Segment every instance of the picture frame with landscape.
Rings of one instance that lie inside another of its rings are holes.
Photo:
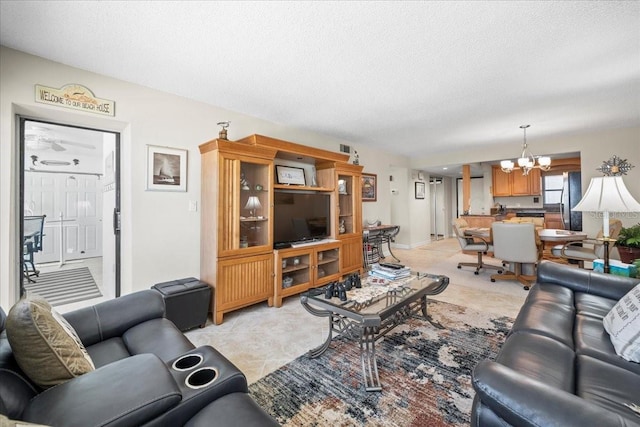
[[[147,170],[146,191],[162,191],[187,192],[187,150],[160,146],[147,145]]]

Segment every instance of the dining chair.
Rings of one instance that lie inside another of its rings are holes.
[[[471,251],[477,253],[477,261],[474,263],[470,263],[462,262],[458,263],[457,268],[460,269],[464,266],[475,267],[474,275],[478,275],[481,269],[494,269],[501,273],[503,269],[503,267],[483,263],[483,254],[489,252],[493,252],[493,247],[489,240],[479,237],[475,237],[465,236],[464,229],[469,227],[465,219],[457,218],[453,224],[453,230],[463,252],[464,251]]]
[[[571,262],[577,263],[580,268],[584,268],[585,261],[592,262],[596,259],[604,259],[604,242],[597,240],[602,238],[604,233],[602,228],[598,233],[595,239],[587,239],[579,241],[574,241],[561,245],[557,245],[552,248],[552,254],[557,257],[563,258]],[[616,240],[622,228],[622,222],[618,219],[610,219],[609,224],[609,238]],[[617,250],[614,246],[609,253],[609,259],[620,259]]]
[[[380,232],[372,232],[365,229],[363,232],[363,259],[365,268],[368,268],[372,264],[380,262],[381,256],[380,252],[381,250]]]
[[[494,257],[500,259],[509,264],[509,271],[505,271],[503,274],[491,276],[491,282],[498,280],[516,280],[523,284],[524,290],[529,290],[530,286],[536,280],[535,269],[542,256],[541,244],[533,223],[518,223],[494,222],[492,226]],[[533,274],[523,274],[523,265],[533,269]]]
[[[30,282],[35,282],[31,277],[35,276],[39,277],[39,271],[35,269],[34,254],[42,250],[43,236],[43,229],[46,215],[42,215],[38,216],[25,216],[23,222],[23,269],[25,278]]]
[[[393,253],[391,247],[391,242],[395,242],[395,238],[400,230],[400,226],[394,226],[392,229],[386,230],[381,234],[380,239],[380,246],[379,250],[382,258],[385,258],[383,248],[382,246],[386,244],[388,250],[391,257],[393,257],[397,262],[401,261]]]

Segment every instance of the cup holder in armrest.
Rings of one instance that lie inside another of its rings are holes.
[[[193,368],[199,365],[203,360],[203,356],[199,354],[195,353],[196,354],[187,354],[182,356],[175,361],[172,365],[172,369],[179,371],[185,371]]]
[[[218,376],[218,372],[217,369],[209,367],[204,367],[196,370],[189,374],[185,379],[185,383],[189,388],[196,389],[202,388],[207,386],[216,380]]]

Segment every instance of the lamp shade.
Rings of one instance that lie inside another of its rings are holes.
[[[245,206],[245,209],[253,210],[261,208],[261,204],[257,196],[250,196]]]
[[[640,212],[640,205],[629,192],[624,183],[621,176],[605,176],[592,178],[589,186],[586,192],[580,201],[572,210],[576,211],[593,212],[603,212],[603,237],[609,238],[609,212]]]
[[[586,192],[580,201],[572,210],[576,211],[595,212],[640,212],[640,204],[635,200],[626,187],[621,176],[606,176],[592,178],[589,186]]]

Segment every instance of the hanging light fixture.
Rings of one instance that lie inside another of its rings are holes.
[[[531,125],[521,125],[520,128],[523,129],[524,134],[523,145],[521,156],[517,160],[518,169],[522,169],[523,175],[528,175],[533,168],[538,168],[544,171],[549,171],[551,164],[551,158],[547,156],[541,156],[535,157],[528,148],[526,138],[526,131]],[[515,168],[515,163],[510,160],[504,160],[500,162],[502,171],[506,173],[511,173]]]

